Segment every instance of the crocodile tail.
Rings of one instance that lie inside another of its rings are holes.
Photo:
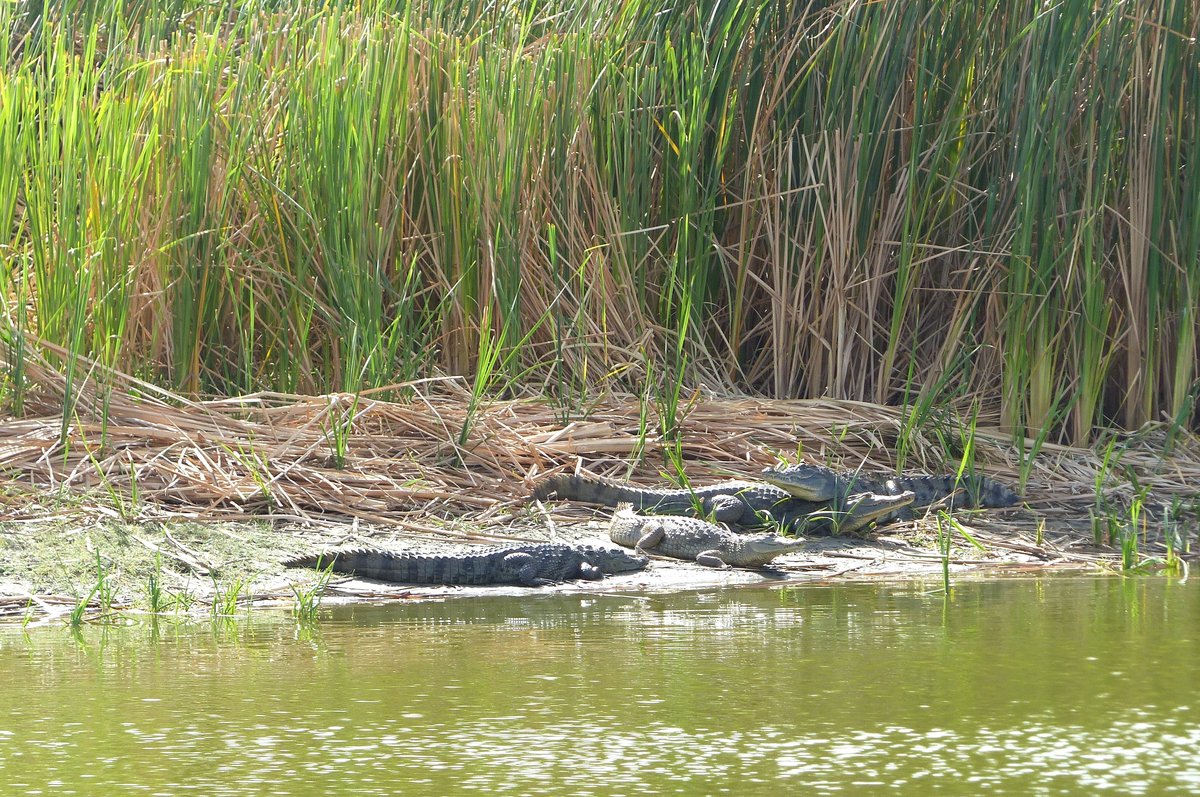
[[[336,550],[298,557],[284,561],[284,566],[314,568],[322,570],[329,569],[336,573],[388,580],[398,580],[383,577],[375,574],[383,572],[394,573],[397,569],[393,560],[398,558],[388,552],[368,549]]]
[[[285,559],[281,563],[284,567],[297,568],[316,568],[319,566],[323,568],[329,561],[331,555],[323,555],[312,554],[308,555],[297,556]]]
[[[504,582],[507,578],[502,562],[502,554],[480,552],[475,554],[435,555],[385,554],[379,559],[368,559],[356,564],[355,573],[380,580],[418,584],[463,585],[483,585]]]
[[[1018,504],[1021,500],[1019,495],[1006,484],[990,477],[983,476],[978,478],[978,491],[979,505],[985,507],[1006,507]]]
[[[475,555],[467,556],[419,555],[410,553],[368,549],[333,551],[285,560],[285,566],[323,568],[330,567],[335,573],[390,582],[416,584],[467,584],[488,583],[489,570],[482,561],[486,557]]]
[[[597,477],[572,474],[560,474],[545,478],[537,484],[533,492],[534,499],[543,500],[554,497],[560,500],[572,500],[614,507],[623,504],[629,504],[638,509],[644,509],[661,506],[665,497],[662,491],[637,487]]]
[[[379,552],[352,550],[331,550],[319,553],[306,555],[285,559],[282,563],[285,567],[310,568],[321,570],[329,569],[333,572],[345,574],[354,574],[353,565],[366,554]]]

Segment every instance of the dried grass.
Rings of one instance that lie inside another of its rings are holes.
[[[65,380],[49,362],[32,349],[26,351],[26,417],[7,420],[0,431],[0,464],[11,485],[127,496],[136,488],[139,500],[161,511],[195,519],[268,518],[303,522],[359,520],[448,535],[446,520],[461,520],[460,528],[496,530],[521,516],[533,479],[561,469],[581,469],[647,484],[662,483],[665,446],[652,433],[639,437],[643,409],[637,396],[608,395],[585,416],[563,423],[560,409],[538,399],[495,401],[481,407],[464,446],[457,443],[468,409],[469,388],[459,379],[424,380],[391,387],[411,393],[410,401],[379,401],[377,394],[305,396],[264,393],[211,401],[192,401],[91,363],[64,440],[60,440]],[[894,468],[891,455],[904,423],[903,409],[849,401],[722,399],[695,394],[688,405],[682,427],[685,470],[694,485],[735,474],[752,474],[782,454],[871,471]],[[1090,540],[1089,508],[1094,504],[1096,478],[1106,470],[1103,458],[1091,449],[1045,445],[1031,467],[1024,510],[988,513],[980,522],[990,539],[1027,549],[1037,522],[1045,521],[1049,539],[1064,547]],[[1104,492],[1113,506],[1129,502],[1137,486],[1146,491],[1146,507],[1160,509],[1175,499],[1195,502],[1200,476],[1200,440],[1186,436],[1176,439],[1168,457],[1162,429],[1150,429],[1119,441],[1119,468],[1111,468]],[[993,428],[995,418],[981,418],[976,429],[976,470],[1014,484],[1019,480],[1019,451]],[[919,431],[912,440],[908,469],[938,471],[950,467],[935,440]],[[344,469],[331,465],[330,425],[350,418]],[[27,517],[32,509],[10,491],[0,519]],[[579,517],[579,511],[567,508],[560,517]]]

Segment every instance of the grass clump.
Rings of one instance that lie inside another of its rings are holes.
[[[102,560],[99,551],[95,552],[95,579],[88,593],[77,598],[67,618],[69,627],[77,629],[90,619],[104,621],[111,620],[115,595],[110,572]],[[97,604],[94,617],[88,618],[94,600]]]
[[[333,571],[333,559],[324,565],[318,560],[316,569],[318,573],[317,581],[307,587],[302,587],[294,583],[290,586],[294,595],[293,612],[298,621],[307,622],[315,620],[321,603]]]
[[[221,581],[215,574],[211,576],[212,582],[212,589],[211,610],[214,619],[221,618],[230,618],[236,616],[239,601],[248,582],[243,578],[235,577],[226,582]]]

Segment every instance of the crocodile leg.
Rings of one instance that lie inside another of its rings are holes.
[[[604,576],[604,571],[588,562],[581,562],[579,568],[579,578],[589,580],[601,580]]]
[[[736,495],[719,495],[709,499],[708,506],[710,517],[718,522],[738,524],[742,521],[743,516],[747,511],[747,507],[744,501]]]
[[[635,551],[640,552],[645,552],[659,545],[665,537],[665,526],[660,520],[649,520],[642,525],[642,535],[635,546]]]
[[[715,550],[706,550],[696,556],[696,562],[701,565],[717,569],[731,569],[729,565],[722,559],[719,551]]]
[[[889,495],[880,495],[873,493],[866,493],[848,498],[849,516],[841,522],[841,528],[850,531],[855,531],[873,522],[878,522],[885,518],[891,517],[902,509],[912,504],[916,497],[914,491],[905,490]]]
[[[539,576],[537,563],[533,557],[526,553],[520,553],[514,552],[504,557],[504,561],[507,566],[517,568],[519,582],[526,586],[536,587],[552,585],[554,581]]]

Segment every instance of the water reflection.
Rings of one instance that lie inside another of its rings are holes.
[[[961,582],[948,605],[920,584],[734,590],[655,596],[542,596],[336,608],[315,625],[260,614],[229,628],[160,620],[130,627],[82,629],[80,645],[62,628],[0,630],[0,683],[22,686],[0,690],[0,779],[11,793],[444,794],[471,790],[514,794],[777,793],[787,783],[811,793],[920,792],[1190,793],[1200,788],[1198,703],[1200,590],[1161,579],[1059,579]]]

